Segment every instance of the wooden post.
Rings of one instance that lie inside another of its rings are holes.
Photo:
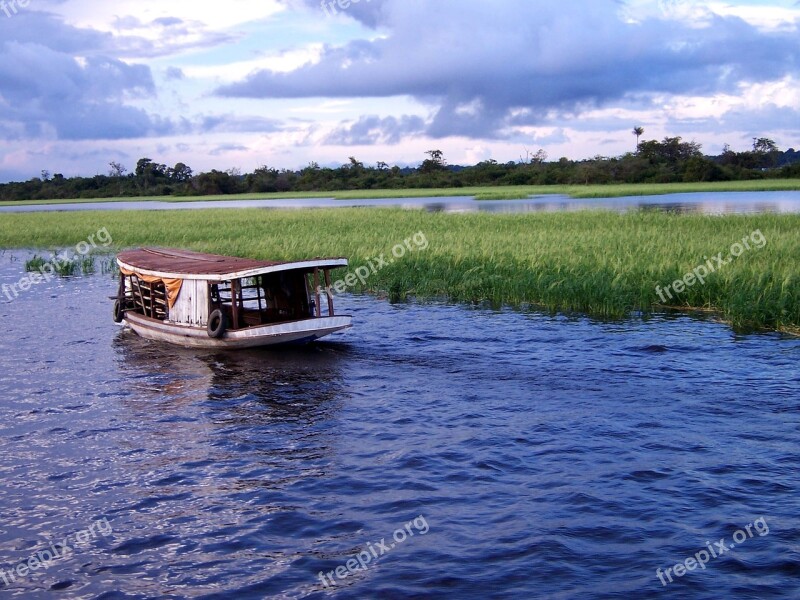
[[[139,278],[136,276],[134,281],[134,276],[131,276],[132,286],[135,282],[135,289],[138,293],[142,310],[143,315],[147,316],[147,309],[144,298]]]
[[[326,294],[328,302],[329,316],[331,317],[335,316],[334,307],[334,303],[333,298],[331,292],[331,281],[330,270],[326,269],[324,271],[324,276],[326,288]]]
[[[321,317],[321,300],[320,287],[319,268],[315,266],[314,271],[314,286],[316,302],[316,317],[319,318]]]
[[[120,271],[120,280],[118,290],[117,298],[121,304],[124,302],[125,292],[125,275]]]
[[[239,304],[238,300],[240,291],[240,280],[236,279],[231,281],[231,296],[233,329],[239,329]]]

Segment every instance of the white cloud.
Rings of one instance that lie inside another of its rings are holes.
[[[306,47],[272,53],[252,60],[233,62],[220,65],[206,65],[188,66],[182,70],[187,76],[195,78],[205,78],[228,82],[243,78],[258,70],[267,70],[277,73],[293,71],[307,64],[318,62],[323,52],[323,44],[314,44]]]
[[[716,14],[726,16],[735,16],[763,30],[797,31],[800,24],[800,6],[795,2],[794,7],[788,6],[772,6],[740,4],[712,2],[708,8]]]
[[[284,5],[277,0],[227,0],[223,2],[199,2],[195,0],[171,0],[167,2],[152,0],[121,0],[113,2],[99,2],[95,0],[36,0],[35,4],[39,4],[48,10],[64,17],[65,21],[76,26],[90,28],[102,31],[117,31],[121,20],[132,18],[141,23],[150,23],[158,19],[173,18],[201,23],[209,29],[222,30],[254,21],[271,17],[285,9]],[[152,28],[153,35],[157,35],[157,28]]]

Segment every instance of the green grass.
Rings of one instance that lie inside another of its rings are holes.
[[[800,215],[733,215],[725,217],[639,212],[621,214],[605,211],[570,213],[494,214],[452,214],[374,209],[322,209],[302,211],[224,210],[5,214],[0,225],[0,248],[73,246],[104,226],[108,229],[117,247],[158,245],[266,259],[291,260],[319,256],[347,256],[353,269],[383,254],[389,257],[393,246],[421,231],[430,243],[427,250],[410,253],[368,279],[358,290],[389,293],[394,297],[443,298],[458,302],[544,307],[553,311],[577,312],[604,317],[626,317],[633,311],[661,310],[655,286],[665,287],[721,251],[727,256],[732,245],[759,229],[768,241],[764,249],[753,249],[709,277],[705,285],[694,285],[668,304],[678,307],[711,310],[738,328],[800,331],[800,235]]]
[[[592,198],[660,195],[678,193],[705,192],[746,192],[769,191],[795,191],[800,190],[800,179],[769,179],[767,180],[753,180],[729,182],[707,182],[660,184],[625,184],[582,186],[571,186],[566,193],[574,198]]]
[[[97,270],[96,260],[94,254],[88,254],[84,256],[77,255],[71,260],[65,261],[56,259],[57,252],[53,252],[50,257],[46,257],[36,254],[30,259],[25,261],[25,268],[26,272],[38,272],[43,273],[48,271],[62,277],[68,277],[80,274],[86,275],[95,273]],[[109,272],[107,261],[103,265],[102,272]],[[48,264],[52,268],[47,268]]]
[[[73,203],[122,202],[142,202],[156,201],[167,202],[228,201],[243,200],[274,200],[320,198],[331,198],[340,200],[427,197],[448,197],[463,196],[474,197],[478,200],[499,200],[522,199],[538,195],[558,194],[578,198],[595,198],[655,195],[695,192],[778,191],[800,191],[800,179],[769,179],[744,181],[703,183],[590,185],[586,186],[561,185],[519,186],[481,186],[457,188],[438,188],[363,190],[327,192],[302,192],[200,196],[155,196],[91,199],[43,200],[0,202],[0,206]]]

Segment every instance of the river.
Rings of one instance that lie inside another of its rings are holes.
[[[340,308],[354,317],[355,329],[306,348],[227,353],[191,351],[146,341],[112,322],[113,276],[99,274],[43,281],[12,300],[0,296],[0,515],[0,590],[8,598],[566,598],[800,598],[800,366],[800,340],[775,334],[740,335],[708,318],[664,315],[615,321],[441,304],[392,303],[372,297],[340,295]],[[0,283],[13,283],[24,275],[24,250],[0,255]],[[53,559],[21,577],[19,568],[48,558]]]
[[[261,208],[270,209],[289,208],[293,209],[347,207],[398,207],[411,210],[425,210],[433,212],[488,212],[511,213],[536,212],[571,212],[590,209],[603,209],[623,212],[633,210],[654,210],[688,214],[742,214],[765,213],[800,213],[800,191],[780,191],[776,192],[710,192],[612,198],[575,199],[557,195],[546,195],[517,200],[499,201],[477,201],[471,197],[396,198],[369,200],[339,200],[328,198],[277,200],[273,199],[176,202],[156,201],[132,201],[0,206],[0,212],[20,212],[154,210],[192,210],[212,208]]]

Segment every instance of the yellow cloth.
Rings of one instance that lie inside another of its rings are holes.
[[[181,279],[164,279],[157,277],[144,275],[136,272],[125,269],[120,267],[120,271],[126,276],[135,275],[140,279],[148,283],[162,282],[167,291],[169,309],[172,309],[181,291],[183,280]]]

